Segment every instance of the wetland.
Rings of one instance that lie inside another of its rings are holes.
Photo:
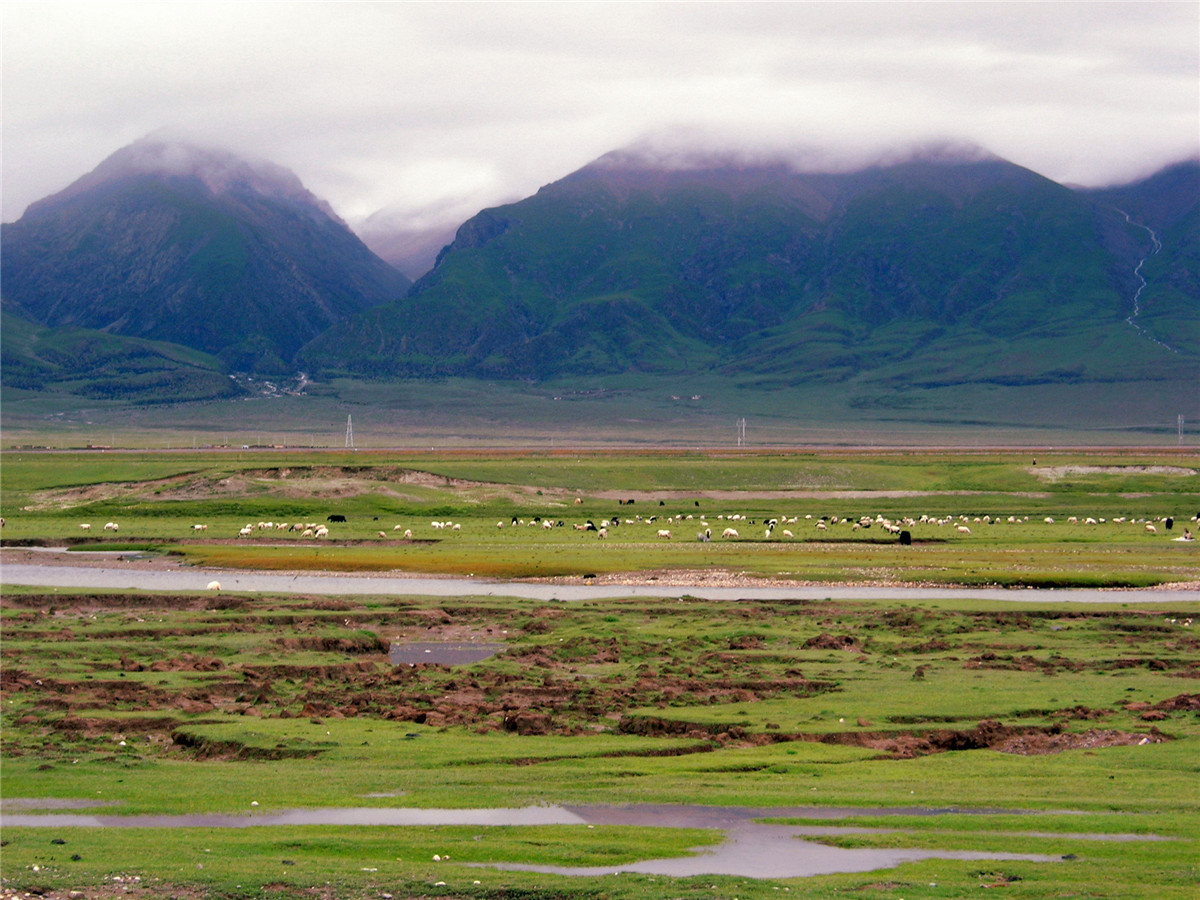
[[[957,896],[1000,885],[1023,896],[1192,897],[1199,877],[1200,819],[1194,783],[1200,709],[1196,548],[1173,540],[1199,507],[1193,455],[1154,453],[1052,454],[1039,450],[1037,470],[1018,454],[573,455],[532,457],[329,455],[318,462],[188,454],[4,454],[0,690],[4,892],[79,897],[576,897]],[[321,540],[290,529],[296,523],[327,526]]]

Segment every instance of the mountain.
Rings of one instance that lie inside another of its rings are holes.
[[[405,222],[389,221],[386,217],[376,214],[356,226],[355,231],[372,252],[412,280],[418,279],[432,269],[441,250],[453,241],[459,223],[451,225],[425,227]]]
[[[1119,215],[1109,194],[1076,191],[983,152],[929,152],[849,172],[805,172],[783,161],[753,163],[720,157],[668,163],[637,153],[613,153],[518,202],[483,211],[462,225],[433,268],[404,299],[367,310],[339,323],[307,347],[302,356],[316,367],[359,374],[544,379],[571,374],[708,371],[751,375],[763,386],[872,377],[899,385],[974,381],[1009,384],[1166,377],[1183,358],[1194,364],[1199,344],[1166,348],[1152,338],[1159,327],[1195,328],[1198,312],[1187,255],[1195,245],[1198,193],[1188,186],[1168,203],[1149,185],[1129,186],[1151,208],[1168,210],[1175,240],[1143,267],[1148,279],[1157,266],[1179,280],[1176,299],[1167,303],[1160,283],[1147,288],[1136,329],[1126,319],[1133,314],[1134,268],[1152,246],[1151,233]]]
[[[119,335],[171,342],[215,355],[233,369],[276,371],[288,368],[299,347],[347,316],[403,295],[411,282],[373,254],[326,205],[307,191],[292,172],[272,164],[241,159],[226,152],[147,138],[117,152],[62,192],[33,204],[18,222],[2,226],[3,296],[10,309],[43,326],[93,329]]]
[[[16,389],[97,399],[119,399],[140,403],[152,403],[229,398],[241,395],[244,391],[224,372],[221,363],[212,356],[174,344],[120,336],[89,329],[43,327],[5,308],[0,308],[0,368],[7,397]]]
[[[1144,226],[1142,238],[1151,237],[1151,248],[1140,273],[1146,280],[1146,286],[1140,297],[1136,321],[1147,333],[1168,346],[1181,350],[1200,346],[1200,214],[1200,160],[1191,160],[1170,166],[1144,179],[1122,186],[1092,190],[1085,192],[1099,203],[1118,210],[1123,221],[1127,218]],[[1126,289],[1136,292],[1141,285],[1140,278],[1130,277]],[[1140,257],[1141,251],[1123,254],[1125,261]]]

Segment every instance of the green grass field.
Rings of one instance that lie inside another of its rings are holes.
[[[1193,897],[1200,882],[1200,797],[1195,789],[1200,728],[1200,601],[1153,605],[1120,593],[1108,604],[972,602],[934,593],[923,602],[612,599],[562,603],[491,597],[329,597],[6,587],[0,600],[4,684],[0,706],[1,796],[107,802],[113,814],[201,815],[349,807],[484,808],[550,804],[692,804],[765,807],[850,806],[863,812],[836,824],[888,830],[813,838],[842,847],[926,848],[1049,855],[1055,861],[930,859],[872,872],[785,878],[550,875],[488,868],[489,863],[614,867],[645,858],[680,856],[720,838],[714,831],[624,826],[309,826],[144,828],[4,827],[0,875],[5,891],[68,897],[394,897],[561,898],[964,897],[995,886],[1017,897]],[[1195,454],[1134,451],[1027,453],[582,454],[200,453],[5,453],[0,471],[5,553],[26,544],[145,549],[193,564],[256,568],[414,571],[514,575],[686,571],[744,573],[796,580],[1118,585],[1198,581],[1196,545],[1175,540],[1200,508]],[[501,643],[504,652],[468,666],[390,664],[388,647],[411,642]],[[912,806],[1002,810],[1004,815],[881,816],[877,809]],[[606,540],[571,526],[619,515]],[[327,523],[332,534],[321,540],[273,525]],[[911,547],[882,526],[910,517]]]

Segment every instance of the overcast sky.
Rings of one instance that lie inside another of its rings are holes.
[[[158,130],[282,163],[353,225],[382,209],[417,226],[460,222],[483,207],[525,196],[605,153],[652,135],[687,136],[759,146],[809,145],[845,153],[928,139],[963,139],[1059,181],[1095,185],[1127,180],[1197,153],[1200,142],[1200,2],[801,2],[521,3],[309,2],[78,2],[4,0],[3,9],[3,221],[14,221],[32,201],[60,190],[119,148]]]

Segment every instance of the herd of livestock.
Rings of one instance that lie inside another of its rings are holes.
[[[761,540],[805,538],[801,529],[810,530],[811,540],[831,536],[835,529],[852,532],[876,528],[907,543],[916,528],[948,528],[963,536],[972,535],[972,526],[981,527],[1030,524],[1030,516],[930,516],[889,518],[882,515],[851,517],[802,515],[758,519],[739,514],[722,514],[706,517],[689,513],[670,516],[613,516],[596,522],[590,519],[571,524],[572,531],[593,533],[600,539],[608,538],[611,530],[626,526],[634,535],[645,536],[638,526],[652,526],[656,539],[671,540],[680,532],[696,527],[695,539],[704,542],[711,540],[716,533],[709,519],[718,522],[720,539],[729,540],[754,539]],[[331,538],[330,524],[347,523],[345,515],[331,514],[327,523],[307,522],[290,523],[267,521],[246,524],[237,530],[238,538],[249,538],[256,534],[284,532],[315,540]],[[1072,516],[1065,520],[1069,525],[1094,526],[1108,524],[1137,527],[1150,534],[1173,531],[1175,518],[1168,516],[1154,518],[1126,516],[1110,518]],[[566,520],[536,516],[526,519],[515,515],[510,519],[496,522],[496,529],[523,527],[538,528],[546,531],[566,527]],[[415,539],[413,527],[397,523],[390,532],[378,529],[374,534],[379,538]],[[461,532],[463,523],[435,520],[428,523],[430,531]],[[1191,529],[1185,526],[1177,540],[1192,540]],[[192,524],[193,533],[208,531],[208,524]],[[117,532],[120,525],[111,521],[104,525],[105,530]],[[1055,525],[1054,517],[1043,517],[1041,524]],[[80,530],[90,530],[91,523],[80,523]],[[747,532],[744,539],[739,528]]]

